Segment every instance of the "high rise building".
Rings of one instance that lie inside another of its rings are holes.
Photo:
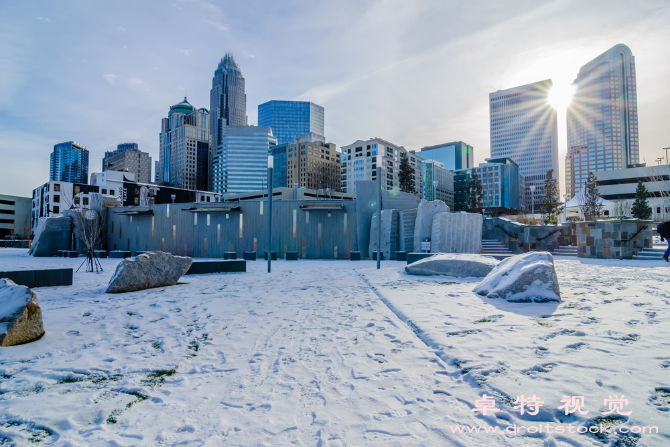
[[[553,85],[551,79],[496,92],[490,94],[490,118],[491,158],[511,158],[518,166],[525,179],[525,202],[529,210],[534,196],[535,210],[541,209],[541,197],[548,170],[554,169],[554,178],[559,178],[557,123],[556,111],[548,102],[548,93]],[[531,191],[534,185],[535,191]]]
[[[258,125],[271,127],[274,135],[277,139],[279,146],[286,143],[291,144],[295,143],[295,138],[309,133],[313,133],[324,136],[324,108],[311,102],[295,101],[282,101],[272,100],[258,106]]]
[[[355,182],[362,180],[376,180],[376,169],[378,165],[382,168],[382,188],[387,190],[394,189],[399,189],[399,170],[402,152],[407,154],[409,162],[414,169],[415,192],[421,195],[423,186],[421,160],[416,154],[407,152],[404,147],[395,145],[380,138],[374,138],[366,141],[358,140],[352,144],[341,148],[342,166],[341,170],[342,178],[342,191],[347,192],[355,192]]]
[[[453,211],[454,203],[454,173],[450,170],[445,169],[442,163],[433,159],[426,160],[422,160],[423,193],[422,198],[429,201],[440,200],[447,204]]]
[[[0,194],[0,238],[4,238],[8,236],[20,236],[27,239],[31,233],[31,217],[32,199],[28,197],[13,196]]]
[[[163,118],[160,139],[158,171],[157,176],[161,185],[186,189],[209,190],[209,166],[211,155],[210,132],[210,116],[206,108],[196,109],[184,97],[184,101],[171,107],[167,118]]]
[[[630,49],[622,44],[618,44],[583,66],[580,70],[574,82],[575,90],[572,103],[568,109],[567,120],[568,151],[566,157],[566,191],[569,198],[574,197],[586,180],[590,172],[619,169],[635,166],[639,164],[639,145],[635,61]]]
[[[123,143],[118,145],[116,151],[106,151],[103,160],[103,171],[121,171],[133,173],[137,182],[142,183],[149,183],[151,180],[151,158],[148,153],[139,151],[137,143]]]
[[[483,198],[480,205],[486,212],[495,214],[504,213],[515,213],[525,208],[524,195],[525,177],[521,174],[519,166],[511,157],[489,158],[474,169],[482,184]],[[472,173],[472,169],[455,170],[454,187],[454,211],[467,211],[468,182]]]
[[[73,141],[56,144],[50,158],[50,181],[59,181],[75,183],[88,184],[89,153],[85,146]]]
[[[273,188],[287,187],[287,152],[289,144],[284,143],[274,146],[271,153],[273,157]]]
[[[215,152],[220,149],[223,137],[226,133],[226,126],[244,126],[248,124],[246,113],[245,79],[232,53],[226,53],[219,63],[212,80],[212,87],[210,91],[210,129],[212,137],[212,151]]]
[[[299,187],[317,190],[327,189],[336,192],[341,191],[341,154],[337,151],[335,143],[326,143],[321,136],[314,133],[296,137],[295,144],[287,146],[286,171],[286,186],[294,187],[296,183]]]
[[[276,143],[276,139],[273,135],[271,128],[258,126],[227,126],[225,135],[223,135],[220,145],[217,149],[213,159],[213,191],[219,193],[239,193],[263,189],[267,188],[267,169],[268,157]]]
[[[443,168],[451,171],[470,168],[474,167],[473,158],[473,147],[461,141],[459,141],[424,147],[417,154],[425,160],[430,159],[434,160],[442,164]]]

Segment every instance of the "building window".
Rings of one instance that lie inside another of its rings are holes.
[[[76,185],[74,187],[74,194],[77,194],[81,192],[81,190],[80,186]]]
[[[54,200],[52,200],[56,203],[59,203],[60,201],[60,196],[58,195],[54,195]]]
[[[55,183],[54,186],[54,191],[56,192],[60,192],[60,185],[59,183]]]
[[[58,214],[59,212],[59,206],[54,206],[53,209],[53,213]]]

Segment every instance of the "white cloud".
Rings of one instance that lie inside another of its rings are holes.
[[[190,56],[191,54],[191,50],[189,49],[178,49],[178,52],[187,56]]]
[[[138,78],[131,78],[127,83],[132,86],[138,86],[144,84],[144,81]]]
[[[225,31],[229,29],[229,27],[220,23],[210,20],[206,20],[206,23],[218,30]]]
[[[103,75],[103,77],[108,83],[113,84],[114,84],[116,80],[118,77],[118,75],[112,74],[107,74]]]
[[[45,22],[50,23],[53,21],[49,18],[43,17],[37,17],[37,21],[38,20]]]
[[[122,26],[118,26],[117,25],[116,30],[121,33],[125,33],[126,31],[126,29]]]

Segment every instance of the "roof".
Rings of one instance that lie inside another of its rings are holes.
[[[189,114],[195,111],[196,110],[194,106],[193,106],[188,102],[186,97],[185,96],[183,101],[177,104],[170,107],[170,109],[169,116],[170,116],[174,113],[178,113]]]

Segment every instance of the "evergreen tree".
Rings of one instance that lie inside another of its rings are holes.
[[[649,195],[649,193],[647,189],[642,182],[638,180],[638,184],[637,186],[635,200],[632,206],[632,216],[642,220],[649,220],[652,215],[652,210],[648,203],[647,199]]]
[[[404,192],[415,193],[414,180],[412,177],[414,173],[414,170],[410,164],[406,153],[401,153],[401,159],[399,169],[399,178],[400,190]]]
[[[546,223],[557,224],[560,204],[560,189],[559,191],[558,179],[553,178],[554,169],[548,170],[543,190],[543,194],[541,198],[541,203],[543,204],[544,212],[544,218]]]
[[[599,194],[597,183],[597,179],[594,174],[590,172],[586,183],[584,186],[584,194],[580,204],[585,220],[593,220],[600,215],[601,210],[603,206],[601,202],[601,198]]]
[[[482,202],[484,194],[483,193],[483,187],[481,181],[478,176],[476,169],[472,168],[470,176],[467,182],[467,193],[466,206],[470,212],[474,212],[478,211],[479,205]]]

